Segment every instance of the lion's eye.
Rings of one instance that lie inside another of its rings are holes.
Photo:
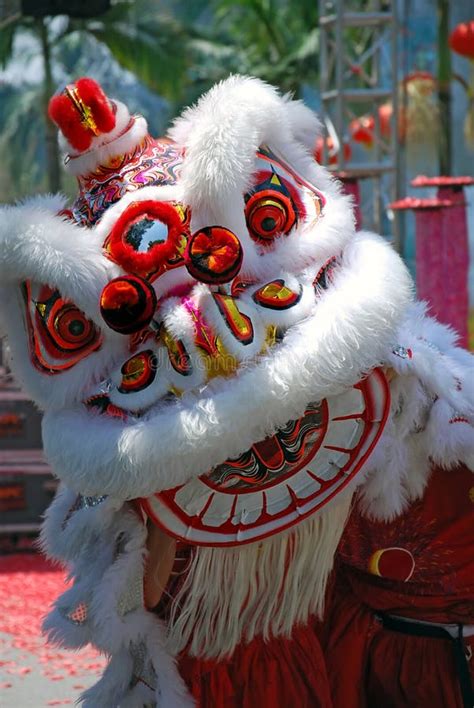
[[[257,176],[257,183],[245,198],[246,204],[245,213],[247,226],[251,237],[256,241],[267,245],[280,235],[287,235],[298,222],[299,218],[304,215],[304,207],[296,193],[286,181],[281,178],[274,172],[260,172]]]
[[[277,193],[273,194],[269,193],[264,196],[260,194],[252,196],[247,204],[246,217],[248,227],[251,234],[255,239],[270,240],[279,235],[288,233],[294,225],[296,221],[296,214],[291,200],[283,195]]]
[[[101,340],[99,331],[93,322],[86,317],[84,313],[72,303],[64,299],[58,291],[46,286],[28,282],[23,285],[27,311],[27,323],[30,337],[31,355],[34,365],[41,370],[51,373],[57,373],[69,369],[90,353],[100,347]]]
[[[65,304],[61,306],[59,311],[50,324],[51,335],[55,338],[58,345],[66,351],[75,351],[87,345],[93,338],[95,334],[95,328],[92,322],[86,318],[82,312],[72,305]]]

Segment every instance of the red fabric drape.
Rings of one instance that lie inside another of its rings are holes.
[[[323,642],[334,708],[461,708],[462,702],[455,668],[453,647],[451,641],[403,635],[383,628],[373,613],[377,610],[427,621],[474,624],[474,475],[465,466],[450,470],[434,470],[423,500],[413,504],[405,514],[391,523],[370,522],[355,510],[344,535],[340,550],[338,570]],[[474,649],[474,637],[465,642]]]
[[[259,636],[248,644],[239,645],[230,660],[208,661],[185,656],[180,659],[179,669],[197,703],[197,708],[332,708],[325,665],[319,641],[314,627],[310,625],[296,628],[291,639],[282,638],[265,641]]]

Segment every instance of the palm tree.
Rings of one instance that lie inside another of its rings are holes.
[[[299,96],[305,84],[317,85],[319,73],[318,53],[319,43],[318,13],[316,0],[241,0],[238,4],[228,0],[214,0],[214,4],[217,27],[228,36],[228,43],[235,48],[235,63],[234,70],[255,75]]]

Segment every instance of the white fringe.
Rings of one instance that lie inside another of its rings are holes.
[[[250,642],[256,635],[262,635],[265,640],[282,635],[289,637],[295,625],[305,623],[314,614],[322,617],[327,579],[333,566],[334,556],[350,510],[351,495],[347,494],[338,504],[300,524],[294,529],[259,543],[231,548],[197,547],[184,583],[174,602],[169,627],[168,644],[172,653],[178,653],[185,648],[191,655],[209,658],[229,656],[240,642]]]

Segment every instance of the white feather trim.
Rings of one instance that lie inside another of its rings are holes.
[[[166,647],[165,628],[156,616],[143,608],[142,584],[146,534],[146,528],[137,515],[126,507],[114,510],[116,503],[106,500],[96,507],[77,510],[72,513],[67,508],[72,497],[68,490],[62,489],[49,514],[42,536],[43,544],[48,555],[73,558],[70,575],[76,581],[56,602],[53,610],[46,619],[43,627],[50,641],[71,648],[77,648],[91,642],[102,651],[113,657],[100,682],[81,697],[86,706],[111,706],[134,705],[128,700],[135,695],[133,649],[139,647],[150,662],[156,679],[155,699],[158,705],[180,707],[193,705],[184,684],[177,671],[174,660]],[[85,606],[85,619],[76,622],[71,615],[82,602]],[[71,552],[65,550],[67,545],[71,546]]]
[[[456,346],[456,336],[451,329],[426,315],[426,303],[417,303],[408,312],[399,332],[396,346],[387,358],[387,364],[398,373],[391,383],[392,399],[391,415],[380,441],[366,467],[367,479],[361,491],[362,506],[368,515],[377,519],[390,520],[404,511],[411,501],[421,498],[428,482],[433,465],[444,468],[449,476],[449,469],[463,463],[472,468],[474,460],[474,356]]]

